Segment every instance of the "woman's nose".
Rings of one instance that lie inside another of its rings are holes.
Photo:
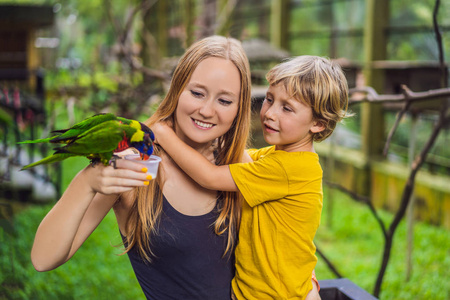
[[[203,105],[200,108],[199,112],[202,116],[207,117],[212,117],[214,114],[215,113],[212,101],[208,100],[209,101],[205,101]]]

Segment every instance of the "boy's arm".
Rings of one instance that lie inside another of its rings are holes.
[[[241,162],[245,163],[249,162],[253,162],[253,160],[249,154],[248,155],[247,151],[244,151],[243,158],[242,156],[242,160]]]
[[[231,175],[228,165],[218,166],[214,165],[198,152],[180,140],[171,127],[170,127],[160,122],[152,126],[151,128],[155,135],[156,139],[156,143],[160,144],[164,149],[179,166],[185,172],[200,185],[208,189],[226,191],[239,191]]]

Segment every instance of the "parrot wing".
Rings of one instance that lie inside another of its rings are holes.
[[[87,131],[64,147],[57,148],[57,153],[73,153],[73,154],[86,156],[90,158],[98,157],[98,154],[104,154],[112,156],[113,152],[121,141],[125,138],[125,131],[132,130],[137,130],[127,125],[124,125],[117,121],[108,121],[94,127]]]
[[[54,154],[50,155],[45,158],[33,163],[27,165],[21,168],[21,170],[25,170],[36,166],[42,164],[47,164],[56,162],[61,161],[69,157],[76,156],[76,155],[69,153],[63,153],[59,154]]]
[[[123,139],[124,133],[122,126],[131,127],[126,125],[122,125],[117,121],[107,121],[90,129],[65,146],[55,148],[55,153],[37,162],[25,166],[21,169],[23,170],[42,164],[47,164],[57,162],[73,156],[84,156],[90,159],[99,159],[106,165],[111,158],[113,153],[119,142]]]
[[[79,123],[75,126],[63,133],[61,135],[66,134],[64,137],[56,136],[57,142],[68,144],[64,146],[55,148],[55,153],[37,162],[28,165],[22,168],[27,169],[40,164],[46,164],[60,161],[73,156],[84,156],[92,160],[98,160],[107,165],[118,145],[122,144],[129,147],[129,143],[130,137],[140,130],[132,126],[124,124],[126,121],[133,122],[130,120],[121,118],[117,119],[113,114],[106,114],[102,115],[95,115],[99,118],[90,117],[88,122],[83,124]],[[52,142],[55,138],[51,137],[44,139],[20,142],[23,143]]]
[[[97,114],[86,119],[78,123],[67,129],[58,130],[52,131],[55,135],[51,137],[40,139],[32,140],[28,140],[17,143],[19,144],[25,144],[44,143],[48,142],[53,143],[68,143],[76,138],[81,134],[94,127],[102,123],[109,121],[118,119],[114,114],[108,113],[103,114]],[[128,119],[123,118],[119,119],[127,120]]]
[[[69,142],[85,132],[98,125],[108,121],[117,120],[116,116],[110,113],[104,114],[97,114],[82,121],[76,124],[68,129],[53,131],[54,133],[59,132],[57,133],[61,133],[49,141],[55,143],[69,143]]]
[[[19,144],[27,144],[42,143],[49,142],[53,139],[57,137],[58,136],[55,136],[51,137],[42,139],[28,140],[23,141],[16,143]]]

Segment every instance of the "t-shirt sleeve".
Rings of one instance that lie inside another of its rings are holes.
[[[283,198],[288,194],[288,178],[282,164],[272,155],[268,155],[258,160],[250,163],[241,163],[229,165],[231,174],[236,184],[249,206],[253,207],[267,201],[276,200]]]
[[[246,149],[247,154],[251,157],[253,161],[259,160],[258,159],[260,155],[261,155],[259,149]]]

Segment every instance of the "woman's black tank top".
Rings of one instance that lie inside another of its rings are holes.
[[[231,292],[231,281],[234,275],[234,256],[223,256],[227,241],[227,234],[219,236],[214,233],[213,223],[216,219],[218,214],[216,209],[204,215],[198,216],[187,216],[174,209],[164,196],[163,211],[159,225],[159,233],[151,239],[152,250],[155,254],[151,262],[144,262],[134,247],[127,253],[139,283],[147,299],[163,300],[168,299],[211,299],[218,300],[225,299],[229,300]]]

